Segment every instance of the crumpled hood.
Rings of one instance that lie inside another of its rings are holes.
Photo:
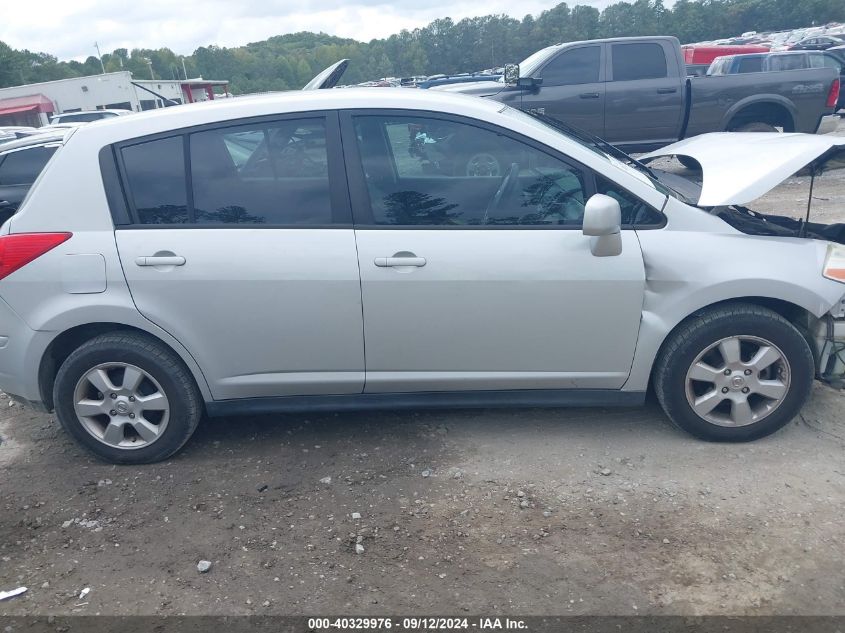
[[[810,166],[818,173],[828,168],[845,166],[845,137],[791,133],[732,133],[723,132],[705,134],[680,141],[639,157],[645,161],[664,156],[685,156],[696,160],[702,167],[702,186],[697,204],[704,207],[746,204],[760,197],[803,168]]]
[[[464,94],[479,97],[484,97],[496,95],[507,86],[502,82],[486,80],[482,81],[467,82],[434,86],[428,89],[433,90]]]

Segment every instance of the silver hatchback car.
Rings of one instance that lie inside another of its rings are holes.
[[[167,458],[185,444],[204,415],[361,408],[615,405],[641,404],[651,384],[671,420],[698,437],[726,441],[750,440],[774,432],[798,413],[815,377],[835,383],[845,371],[840,355],[845,339],[845,236],[840,227],[762,216],[740,207],[810,161],[817,171],[843,148],[834,139],[796,135],[709,135],[664,150],[697,159],[705,170],[703,189],[670,178],[555,123],[485,100],[414,90],[346,90],[295,93],[188,106],[101,122],[75,130],[54,155],[18,212],[0,230],[0,388],[18,399],[55,412],[65,430],[99,457],[118,463],[144,463]],[[744,160],[745,176],[712,156]]]

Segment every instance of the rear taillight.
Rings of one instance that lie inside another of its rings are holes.
[[[4,278],[69,239],[73,233],[29,233],[13,234],[0,236],[0,279]]]
[[[836,105],[838,100],[840,89],[840,79],[836,78],[832,84],[825,104],[827,108],[834,108]]]

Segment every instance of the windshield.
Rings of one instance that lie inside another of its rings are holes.
[[[549,46],[534,53],[525,59],[520,64],[520,77],[531,77],[550,56],[554,52],[558,50],[559,46]]]
[[[615,146],[590,133],[542,114],[526,112],[507,106],[501,111],[504,114],[531,121],[564,136],[568,139],[581,145],[621,168],[629,171],[664,195],[669,195],[689,204],[693,204],[687,197],[659,180],[652,169]]]

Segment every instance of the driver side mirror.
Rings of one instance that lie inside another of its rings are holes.
[[[519,64],[508,63],[510,64],[505,64],[504,69],[503,77],[506,84],[510,85],[514,85],[518,82],[520,75],[520,69]]]
[[[611,197],[603,194],[595,194],[588,199],[585,208],[583,226],[583,235],[591,237],[590,248],[593,255],[598,257],[617,256],[622,253],[621,222],[621,209],[618,201]]]

